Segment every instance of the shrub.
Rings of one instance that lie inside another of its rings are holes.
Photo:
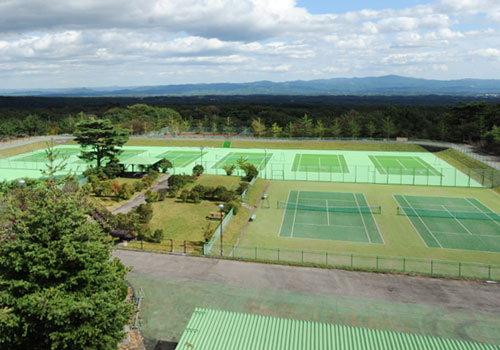
[[[236,167],[233,163],[232,165],[227,165],[223,167],[223,168],[228,176],[232,175],[232,174],[234,171]]]
[[[227,188],[225,186],[219,185],[221,186],[217,186],[213,192],[213,198],[216,199],[220,198],[221,195],[225,192],[227,192]]]
[[[155,164],[156,168],[160,171],[164,173],[168,172],[169,167],[170,168],[173,168],[173,164],[167,159],[162,159],[162,160]]]
[[[234,198],[235,200],[235,194],[233,191],[229,191],[227,190],[223,192],[218,196],[218,199],[224,202],[228,202],[233,200]]]
[[[164,237],[164,231],[161,229],[156,229],[153,234],[152,237],[152,242],[156,243],[160,243]]]
[[[118,198],[123,200],[127,200],[131,198],[134,193],[134,190],[132,186],[128,184],[124,184],[118,194]]]
[[[235,215],[238,213],[241,206],[241,204],[239,201],[233,200],[225,204],[223,210],[226,214],[227,213],[232,209],[233,209],[233,214]]]
[[[139,219],[141,223],[146,224],[152,219],[153,213],[153,209],[151,203],[146,203],[148,204],[142,204],[138,206],[135,210],[135,212],[139,215]]]
[[[150,190],[149,190],[144,194],[145,200],[147,203],[151,203],[159,201],[160,195],[157,193]]]
[[[206,197],[207,189],[208,188],[202,185],[197,185],[193,187],[191,191],[193,192],[197,192],[198,193],[200,198],[205,199]]]
[[[182,202],[187,202],[187,201],[189,197],[190,192],[187,190],[183,190],[180,195],[179,197]]]
[[[168,192],[168,190],[166,189],[159,189],[158,191],[159,197],[158,201],[164,201],[167,196]]]
[[[167,182],[169,187],[175,187],[179,189],[182,188],[187,185],[188,182],[190,181],[189,176],[185,175],[172,175],[168,178]]]
[[[249,182],[240,182],[239,187],[235,190],[236,194],[240,195],[244,192],[249,188]]]
[[[145,188],[145,184],[141,181],[139,180],[134,183],[134,189],[136,192],[140,192],[141,191]]]
[[[197,177],[201,175],[204,171],[204,167],[200,164],[198,164],[194,166],[192,170],[193,176]]]
[[[113,179],[121,175],[124,169],[117,158],[113,158],[102,168],[102,172],[106,175],[107,178],[112,179]]]
[[[200,197],[200,193],[195,191],[191,191],[189,194],[189,199],[193,201],[195,203],[200,203],[201,201]]]

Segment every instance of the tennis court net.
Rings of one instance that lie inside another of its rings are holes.
[[[445,210],[427,209],[420,208],[398,207],[397,212],[398,215],[409,216],[429,217],[444,218],[482,220],[487,220],[500,221],[500,214],[493,212],[478,212],[456,211]]]
[[[381,214],[382,209],[381,206],[320,206],[303,204],[290,202],[278,201],[277,206],[278,209],[304,210],[313,211],[336,212],[341,213],[360,213]]]

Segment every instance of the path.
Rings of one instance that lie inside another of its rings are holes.
[[[210,258],[181,256],[120,250],[115,250],[113,255],[119,258],[127,266],[131,266],[133,274],[221,283],[240,287],[255,288],[282,289],[291,292],[315,295],[325,295],[348,296],[392,302],[397,302],[445,307],[463,311],[496,313],[500,315],[500,284],[490,284],[482,282],[383,274],[303,267],[298,267],[214,259]]]
[[[144,193],[146,192],[142,192],[124,203],[120,206],[112,210],[112,213],[115,214],[123,213],[124,214],[130,212],[134,208],[146,203]],[[161,189],[168,189],[168,179],[170,176],[170,174],[165,174],[161,176],[156,185],[153,186],[149,189],[154,192],[158,192]]]

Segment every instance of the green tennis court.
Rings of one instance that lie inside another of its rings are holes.
[[[13,161],[26,162],[47,162],[47,156],[44,150],[31,153],[27,154],[21,157],[12,159]],[[57,153],[57,158],[62,158],[67,157],[76,156],[80,153],[80,149],[68,148],[56,148],[55,150]]]
[[[474,198],[446,197],[428,197],[416,196],[394,195],[399,205],[398,215],[406,215],[427,246],[437,248],[459,249],[494,252],[500,252],[500,214],[494,212]]]
[[[364,195],[359,193],[302,191],[290,190],[287,202],[278,202],[278,208],[285,208],[279,235],[280,237],[301,238],[358,242],[383,244],[384,243],[372,214],[381,214],[381,208],[376,206],[369,206]]]
[[[179,151],[168,151],[161,154],[156,157],[163,158],[167,159],[173,163],[174,167],[185,167],[193,162],[207,153],[208,152],[184,151]]]
[[[274,153],[251,153],[235,152],[231,152],[226,155],[220,160],[211,168],[216,169],[222,169],[226,166],[237,165],[238,161],[241,159],[252,164],[259,170],[261,170],[265,168],[267,164],[271,159]]]
[[[343,155],[314,154],[305,154],[301,153],[295,155],[294,161],[292,167],[292,171],[308,172],[327,173],[349,173],[349,169]]]
[[[380,174],[401,175],[407,175],[442,176],[442,174],[427,163],[418,156],[383,156],[379,155],[375,156],[370,155],[369,158]]]

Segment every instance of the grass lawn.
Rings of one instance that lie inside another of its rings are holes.
[[[6,149],[0,150],[0,158],[5,158],[37,150],[44,149],[47,147],[47,141],[39,141],[41,142],[30,143],[32,144],[23,145]]]
[[[186,186],[187,189],[191,189],[193,187],[197,185],[201,185],[205,186],[214,187],[221,185],[225,186],[228,190],[234,190],[238,187],[240,182],[242,181],[240,177],[234,176],[213,175],[207,174],[202,174],[197,181]]]
[[[405,143],[361,142],[322,141],[273,141],[269,140],[257,141],[232,141],[231,148],[252,148],[285,149],[306,149],[329,150],[356,150],[379,151],[423,152],[427,152],[424,148],[418,145]],[[154,146],[177,147],[198,147],[202,146],[209,147],[217,147],[221,148],[223,144],[224,140],[175,140],[167,139],[163,140],[159,139],[132,139],[127,142],[126,146]]]
[[[434,153],[434,154],[447,162],[451,165],[460,170],[468,174],[469,169],[477,169],[477,171],[471,171],[470,176],[476,180],[481,181],[484,173],[479,169],[485,169],[489,172],[495,172],[495,176],[496,180],[493,186],[494,191],[500,194],[500,171],[497,170],[481,162],[458,151],[454,149],[446,149],[446,150]]]
[[[436,187],[429,191],[429,187],[392,185],[341,184],[283,181],[272,181],[268,191],[271,204],[271,209],[260,208],[257,212],[257,220],[251,223],[240,244],[249,246],[276,247],[311,250],[367,254],[433,259],[500,264],[500,254],[496,253],[437,248],[428,248],[413,227],[408,217],[397,215],[397,203],[393,196],[397,194],[423,196],[458,197],[475,198],[494,211],[500,212],[500,201],[496,194],[486,189]],[[276,200],[286,201],[290,190],[334,192],[343,192],[364,193],[369,205],[382,205],[382,213],[374,216],[375,220],[384,240],[384,244],[376,244],[293,238],[279,236],[284,209],[277,209]]]

